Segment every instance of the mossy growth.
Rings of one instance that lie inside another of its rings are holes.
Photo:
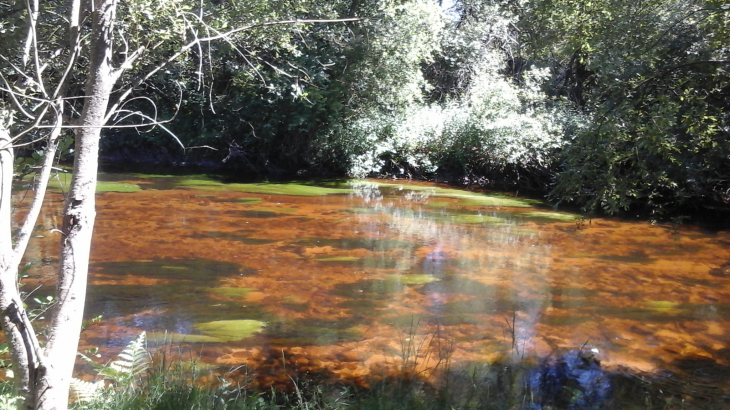
[[[531,207],[541,203],[537,201],[503,196],[494,196],[478,194],[461,194],[453,196],[460,199],[458,204],[464,206],[502,207],[511,207],[522,208]]]
[[[97,184],[96,191],[97,193],[110,192],[121,192],[125,193],[136,192],[140,191],[141,189],[139,185],[126,182],[118,181],[99,181]]]
[[[475,214],[460,214],[452,217],[453,222],[457,223],[468,224],[496,224],[503,223],[506,221],[502,218],[491,216]]]
[[[225,341],[223,339],[205,335],[200,335],[176,333],[160,332],[147,333],[147,338],[148,342],[158,345],[167,345],[173,343],[220,343]]]
[[[403,184],[382,183],[367,181],[356,181],[352,184],[372,184],[379,187],[418,192],[423,192],[432,197],[444,197],[458,199],[458,205],[467,206],[511,207],[516,207],[525,208],[543,204],[543,202],[536,200],[511,197],[506,195],[494,194],[490,195],[456,189]]]
[[[452,203],[451,202],[443,201],[430,201],[426,203],[425,202],[425,206],[433,208],[446,208],[452,205]]]
[[[148,178],[177,178],[181,177],[179,175],[159,174],[152,174],[136,173],[132,173],[131,176],[137,178],[143,178],[141,179]]]
[[[250,197],[242,197],[244,198],[239,198],[235,199],[235,202],[245,204],[257,204],[262,202],[262,198]]]
[[[591,316],[571,315],[544,315],[539,318],[540,323],[545,324],[551,326],[576,326],[587,322],[593,323],[601,320],[595,317]]]
[[[527,212],[519,213],[518,216],[529,219],[546,220],[552,221],[569,222],[574,222],[580,219],[581,215],[559,212],[531,211],[533,212]]]
[[[316,261],[323,262],[345,263],[356,262],[360,260],[361,259],[360,257],[350,256],[335,256],[331,257],[315,258]]]
[[[228,184],[210,179],[188,178],[178,181],[178,186],[184,188],[227,191],[233,191],[262,194],[277,195],[306,196],[321,196],[335,194],[346,194],[352,192],[351,189],[326,187],[296,183],[256,183],[246,184],[232,183]]]
[[[664,313],[675,313],[679,311],[680,304],[676,302],[668,301],[661,301],[646,301],[642,303],[643,307],[657,312]]]
[[[439,281],[440,279],[431,275],[423,274],[413,274],[399,275],[396,274],[392,275],[386,275],[385,278],[388,281],[393,281],[398,282],[402,284],[409,285],[422,285],[428,283]]]
[[[139,185],[123,181],[97,181],[96,193],[117,192],[128,193],[141,191],[141,187]],[[52,175],[48,183],[48,188],[56,190],[68,190],[73,175],[69,173],[60,173],[56,175]]]
[[[333,188],[293,183],[277,184],[279,183],[260,183],[256,184],[233,184],[235,189],[246,192],[266,194],[279,195],[306,196],[321,196],[333,194],[346,194],[351,192],[351,189]]]
[[[294,213],[298,211],[298,209],[289,207],[264,206],[260,206],[260,207],[253,208],[250,210],[255,211],[267,212],[286,213]]]
[[[242,320],[224,320],[202,323],[194,326],[195,330],[200,332],[207,336],[213,337],[227,342],[240,340],[248,338],[262,331],[266,325],[266,322],[256,320],[244,319]]]

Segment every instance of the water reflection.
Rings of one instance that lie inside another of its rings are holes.
[[[484,198],[468,193],[421,184],[399,186],[367,182],[326,188],[324,196],[308,196],[307,186],[296,186],[298,196],[259,184],[252,193],[243,186],[185,179],[114,176],[115,180],[138,184],[146,189],[132,193],[100,193],[86,317],[105,316],[102,321],[89,327],[83,334],[83,347],[101,346],[109,355],[140,331],[172,333],[207,342],[196,348],[206,362],[234,366],[246,363],[254,368],[273,361],[264,352],[285,352],[315,368],[343,377],[361,377],[396,365],[405,355],[402,342],[413,337],[438,350],[422,363],[444,354],[454,361],[482,361],[511,355],[528,356],[588,345],[599,350],[604,366],[627,366],[645,371],[678,370],[687,359],[700,357],[722,366],[730,365],[726,349],[729,333],[730,279],[724,272],[730,258],[730,235],[726,232],[710,234],[693,227],[676,228],[595,218],[590,224],[570,222],[571,215],[557,214],[508,197]],[[46,234],[31,241],[32,279],[48,285],[59,239]],[[218,342],[197,325],[224,320],[261,321],[267,326],[240,340]],[[56,210],[49,208],[42,220],[44,233],[57,227]]]

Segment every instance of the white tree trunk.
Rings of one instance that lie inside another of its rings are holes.
[[[85,91],[86,98],[76,134],[76,140],[73,176],[64,208],[59,275],[56,298],[57,302],[48,331],[49,337],[44,352],[45,373],[36,387],[36,408],[44,410],[62,410],[67,408],[69,387],[77,352],[84,310],[90,249],[95,216],[95,194],[97,178],[98,153],[101,128],[104,124],[111,92],[118,76],[112,64],[112,33],[117,3],[113,0],[95,0],[90,44],[91,50],[89,73]]]
[[[17,284],[17,267],[12,264],[13,247],[12,243],[11,226],[12,193],[11,189],[13,174],[13,151],[10,136],[7,128],[8,124],[0,117],[0,322],[11,353],[11,359],[15,373],[15,382],[17,395],[24,399],[32,394],[31,381],[33,377],[31,368],[35,362],[28,358],[29,349],[23,338],[23,322],[20,318],[23,312]]]

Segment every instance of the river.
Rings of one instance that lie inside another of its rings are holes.
[[[86,318],[102,317],[82,332],[82,351],[97,347],[106,361],[143,330],[152,343],[165,341],[188,347],[204,363],[231,368],[243,365],[276,381],[276,368],[285,365],[309,372],[325,371],[331,376],[356,379],[386,373],[408,361],[423,372],[447,360],[454,365],[512,358],[544,357],[568,349],[592,349],[606,369],[628,369],[643,373],[714,377],[712,371],[730,366],[730,231],[708,231],[695,226],[593,218],[553,210],[538,202],[503,195],[468,192],[433,184],[369,180],[303,184],[226,184],[201,176],[102,174],[98,197]],[[57,181],[26,259],[31,264],[25,287],[39,297],[50,294],[57,265],[59,214],[63,181]],[[29,201],[20,190],[15,196],[19,216]]]

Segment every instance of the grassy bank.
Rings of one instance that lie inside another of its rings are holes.
[[[728,400],[715,391],[716,396],[707,396],[708,388],[696,383],[678,383],[671,387],[670,382],[634,375],[614,373],[605,375],[610,388],[604,397],[583,389],[573,381],[556,379],[539,387],[535,374],[540,365],[515,364],[471,365],[444,375],[437,383],[427,383],[403,374],[375,382],[368,388],[358,387],[344,380],[318,383],[306,380],[306,374],[300,378],[291,378],[289,383],[266,391],[251,390],[242,384],[235,384],[216,378],[203,377],[198,368],[178,364],[168,368],[166,372],[153,371],[137,383],[114,387],[90,402],[76,402],[75,409],[103,410],[152,409],[158,410],[209,409],[249,410],[282,409],[310,410],[315,409],[408,410],[507,409],[728,409]]]
[[[512,364],[472,365],[443,374],[437,382],[426,382],[407,374],[394,375],[364,388],[346,380],[312,381],[304,374],[299,377],[290,377],[289,382],[261,391],[227,380],[224,374],[212,374],[188,363],[178,362],[162,368],[158,362],[144,374],[123,382],[106,380],[106,386],[93,393],[76,391],[71,408],[79,410],[199,410],[205,409],[228,410],[326,410],[360,409],[365,410],[423,410],[572,409],[576,410],[589,409],[726,409],[730,403],[726,394],[697,380],[680,382],[672,379],[621,373],[604,373],[606,390],[598,392],[583,388],[577,380],[562,378],[555,370],[544,367],[546,362],[534,364]],[[15,408],[10,383],[4,382],[1,387],[0,409]],[[544,377],[549,373],[556,377],[549,380]],[[101,381],[96,383],[98,387],[105,384]]]
[[[657,409],[725,409],[730,407],[730,386],[727,382],[730,369],[709,366],[700,359],[685,359],[685,374],[648,375],[627,370],[611,371],[604,369],[592,351],[576,349],[555,353],[548,358],[509,360],[493,363],[472,363],[455,365],[447,359],[425,370],[417,366],[415,360],[404,360],[402,367],[393,373],[366,380],[345,380],[282,367],[278,384],[263,387],[255,384],[255,372],[244,364],[232,369],[222,369],[194,360],[185,360],[181,350],[168,343],[150,355],[143,333],[123,350],[115,360],[102,365],[81,354],[94,370],[87,372],[85,380],[74,379],[72,383],[72,408],[79,410],[330,410],[509,410]],[[16,408],[17,402],[12,393],[12,380],[0,381],[0,410]]]

